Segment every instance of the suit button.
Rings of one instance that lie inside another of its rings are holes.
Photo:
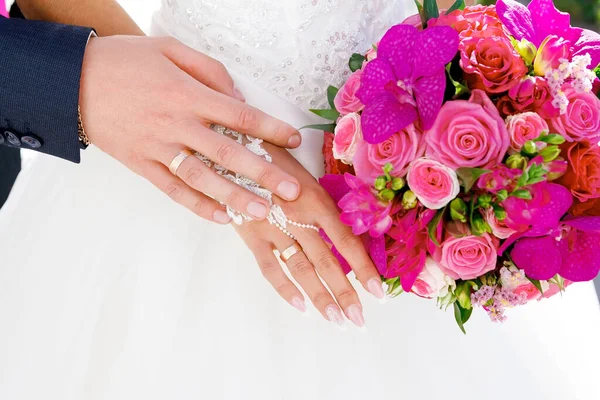
[[[40,140],[35,136],[31,135],[26,135],[28,136],[24,136],[21,138],[21,142],[26,146],[32,149],[37,149],[41,148],[42,145]]]
[[[9,144],[16,147],[20,147],[21,145],[21,140],[15,134],[10,131],[5,131],[4,134],[6,141]]]

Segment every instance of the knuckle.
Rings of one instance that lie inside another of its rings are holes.
[[[238,192],[237,190],[234,190],[227,194],[225,200],[225,204],[226,204],[232,207],[238,211],[242,211],[239,206],[241,203],[242,196]]]
[[[281,121],[277,121],[274,127],[273,132],[273,138],[277,141],[287,143],[287,139],[294,135],[297,131],[289,125]]]
[[[201,169],[196,167],[194,167],[187,169],[184,173],[184,180],[190,184],[192,186],[196,186],[197,188],[200,184],[202,180],[204,173]]]
[[[293,286],[288,282],[282,282],[282,283],[275,285],[274,286],[275,289],[280,296],[285,298],[287,293],[289,293],[292,288],[291,286]]]
[[[262,167],[261,168],[257,175],[257,183],[258,183],[262,186],[267,186],[267,184],[273,180],[274,173],[273,172],[271,165],[266,166]]]
[[[258,121],[258,116],[256,110],[252,109],[248,107],[241,107],[237,114],[237,125],[240,130],[252,130],[256,125]]]
[[[164,192],[166,194],[174,201],[179,203],[183,195],[183,189],[181,185],[176,183],[171,183],[165,187]]]
[[[267,279],[271,278],[276,274],[278,269],[280,268],[278,264],[274,261],[270,260],[266,261],[263,261],[260,265],[261,272],[263,276]]]
[[[318,256],[315,264],[318,270],[326,273],[328,272],[333,268],[337,266],[337,261],[333,255],[331,254],[323,254],[319,256]]]
[[[341,233],[338,238],[338,248],[354,249],[355,248],[362,245],[359,238],[354,235],[351,231],[345,230]]]
[[[304,276],[308,274],[313,270],[313,266],[312,265],[308,260],[302,259],[293,264],[293,270],[296,275],[300,276]]]
[[[233,159],[237,156],[237,150],[234,142],[230,144],[223,144],[218,147],[216,155],[217,160],[217,164],[218,163],[225,167],[230,164]]]
[[[192,207],[192,212],[197,215],[201,217],[205,216],[207,210],[206,203],[203,199],[200,199],[196,201]]]
[[[312,303],[316,305],[323,305],[331,303],[331,298],[330,294],[326,291],[325,290],[321,290],[315,294],[314,295],[311,299]]]
[[[338,299],[340,303],[352,303],[354,299],[355,300],[357,296],[355,291],[350,288],[346,288],[335,294],[337,299]]]

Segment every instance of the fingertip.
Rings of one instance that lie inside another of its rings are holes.
[[[246,98],[245,97],[240,90],[236,87],[234,87],[233,90],[233,97],[240,101],[244,103],[246,102]]]
[[[229,216],[225,211],[221,210],[216,210],[213,214],[213,220],[218,223],[223,225],[227,225],[231,222],[231,218]]]
[[[288,148],[292,148],[292,149],[296,148],[300,146],[302,142],[302,138],[300,134],[299,133],[295,133],[288,139],[287,146]]]
[[[284,181],[279,184],[277,188],[277,193],[283,198],[288,201],[292,201],[296,200],[299,196],[300,192],[300,187],[298,183],[294,181],[288,180],[290,181]]]

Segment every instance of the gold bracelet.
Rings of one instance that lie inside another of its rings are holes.
[[[80,141],[82,145],[86,147],[90,145],[91,143],[84,129],[81,114],[80,106],[78,106],[78,131],[79,141]]]

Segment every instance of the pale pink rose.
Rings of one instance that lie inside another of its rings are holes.
[[[422,204],[429,209],[441,209],[453,200],[460,193],[460,186],[456,172],[450,168],[436,161],[424,158],[420,158],[410,163],[407,178],[407,182],[410,188]]]
[[[489,207],[483,211],[483,215],[486,221],[491,228],[494,236],[500,239],[506,239],[513,235],[516,231],[508,227],[504,222],[498,221],[495,215],[493,208]]]
[[[542,297],[542,293],[530,282],[526,282],[514,289],[513,293],[518,296],[525,295],[525,299],[527,302],[540,299]]]
[[[456,169],[463,167],[478,168],[490,168],[501,163],[510,145],[510,138],[504,121],[490,99],[483,91],[474,90],[469,101],[462,100],[448,101],[442,108],[433,127],[425,135],[425,140],[427,144],[427,157],[436,160],[449,167]]]
[[[379,42],[378,42],[368,50],[365,55],[366,62],[372,61],[373,60],[377,58],[377,49],[379,45]]]
[[[392,164],[393,168],[391,175],[397,177],[401,177],[405,176],[410,162],[424,155],[425,147],[421,132],[412,124],[402,131],[393,135],[389,138],[382,142],[377,144],[370,144],[364,141],[360,145],[353,160],[355,170],[358,177],[365,182],[372,185],[377,177],[383,175],[383,168],[388,163]]]
[[[450,288],[456,286],[454,279],[446,275],[432,258],[428,257],[426,261],[425,266],[412,288],[412,292],[421,297],[431,299],[433,298],[444,297],[448,294]]]
[[[565,88],[564,92],[569,101],[569,104],[566,113],[550,120],[549,123],[553,130],[561,134],[569,141],[579,141],[583,139],[595,140],[600,139],[600,100],[596,95],[591,92],[585,93],[579,93],[569,85]]]
[[[338,92],[334,99],[334,104],[338,112],[342,115],[358,112],[362,110],[364,106],[357,97],[356,94],[360,87],[362,72],[362,70],[357,70],[348,79]]]
[[[526,142],[537,139],[543,132],[548,133],[549,129],[548,125],[544,119],[539,114],[530,112],[509,116],[506,121],[507,129],[511,138],[511,149],[516,152],[520,152]]]
[[[343,162],[343,163],[351,165],[358,145],[362,142],[362,135],[360,115],[356,113],[352,113],[346,115],[339,120],[335,129],[335,135],[333,143],[333,154],[334,158]]]
[[[474,279],[496,268],[497,260],[497,249],[498,241],[492,238],[489,234],[486,233],[481,236],[450,237],[443,242],[441,246],[441,250],[436,252],[435,257],[440,267],[446,274],[454,279],[464,279],[462,280]]]

